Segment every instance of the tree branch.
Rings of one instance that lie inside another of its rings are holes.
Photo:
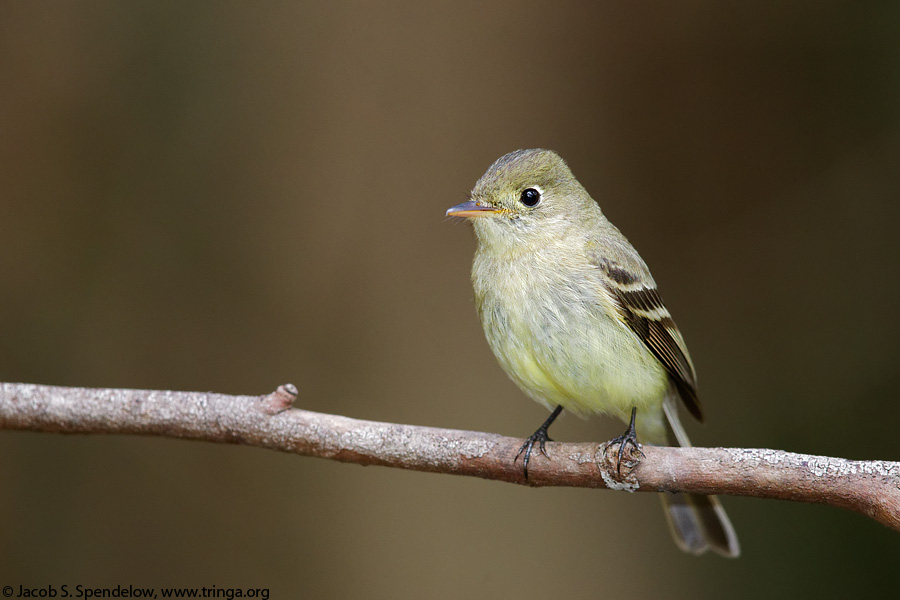
[[[530,464],[528,481],[524,480],[520,463],[513,462],[522,440],[494,434],[366,421],[290,408],[298,392],[292,384],[283,385],[271,394],[257,397],[191,392],[73,388],[0,382],[0,429],[46,432],[138,434],[247,445],[352,463],[472,476],[534,486],[571,486],[643,491],[741,495],[827,504],[860,512],[900,532],[900,462],[849,460],[763,449],[644,447],[644,458],[630,457],[631,471],[618,476],[613,451],[595,443],[548,443],[549,460],[539,457]]]

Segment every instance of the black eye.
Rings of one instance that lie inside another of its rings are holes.
[[[523,190],[520,196],[520,202],[528,207],[534,207],[539,203],[541,199],[541,195],[539,191],[533,188],[528,188]]]

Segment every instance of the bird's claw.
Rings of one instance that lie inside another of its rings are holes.
[[[523,466],[524,464],[524,476],[527,481],[528,478],[528,467],[535,443],[537,443],[540,451],[545,457],[550,458],[546,448],[546,441],[554,441],[548,435],[546,428],[540,428],[531,435],[520,448],[514,460],[514,464],[524,452]]]
[[[619,448],[617,454],[617,472],[621,477],[621,468],[626,447],[630,445],[638,456],[643,457],[645,456],[641,449],[641,446],[637,439],[635,428],[635,423],[636,409],[633,409],[629,426],[627,430],[621,435],[614,438],[609,441],[606,446],[608,448],[618,444]]]
[[[524,476],[527,482],[528,476],[528,466],[535,442],[538,443],[540,452],[549,459],[550,458],[545,446],[547,441],[553,441],[549,438],[548,431],[549,427],[563,410],[562,406],[558,405],[547,419],[525,442],[520,448],[514,460],[514,464],[524,452]]]
[[[637,439],[634,434],[630,435],[626,431],[626,433],[610,440],[607,444],[608,449],[619,443],[619,448],[617,452],[617,472],[621,477],[621,469],[623,461],[625,449],[629,445],[633,448],[633,452],[637,453],[641,457],[645,456]],[[633,467],[635,465],[629,465]]]

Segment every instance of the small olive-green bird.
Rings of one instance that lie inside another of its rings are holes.
[[[628,431],[613,441],[620,443],[620,461],[626,443],[637,447],[636,430],[644,441],[658,445],[691,445],[679,420],[676,403],[679,398],[695,418],[702,419],[694,368],[682,337],[660,297],[655,282],[643,260],[617,228],[611,224],[562,159],[553,151],[533,149],[516,151],[499,158],[477,182],[468,201],[448,209],[447,216],[468,218],[473,224],[478,243],[472,273],[477,309],[489,344],[503,369],[526,395],[553,410],[550,416],[523,445],[525,477],[534,444],[546,455],[547,428],[564,409],[579,415],[608,414],[630,423]],[[680,494],[661,494],[676,543],[685,551],[699,554],[710,548],[723,555],[737,557],[740,548],[733,528],[717,497]]]

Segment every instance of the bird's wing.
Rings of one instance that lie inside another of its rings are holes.
[[[663,302],[645,265],[623,265],[624,261],[617,261],[596,252],[589,252],[589,261],[605,274],[602,283],[613,299],[622,319],[664,366],[690,413],[699,420],[703,419],[697,392],[696,375],[683,338]]]

